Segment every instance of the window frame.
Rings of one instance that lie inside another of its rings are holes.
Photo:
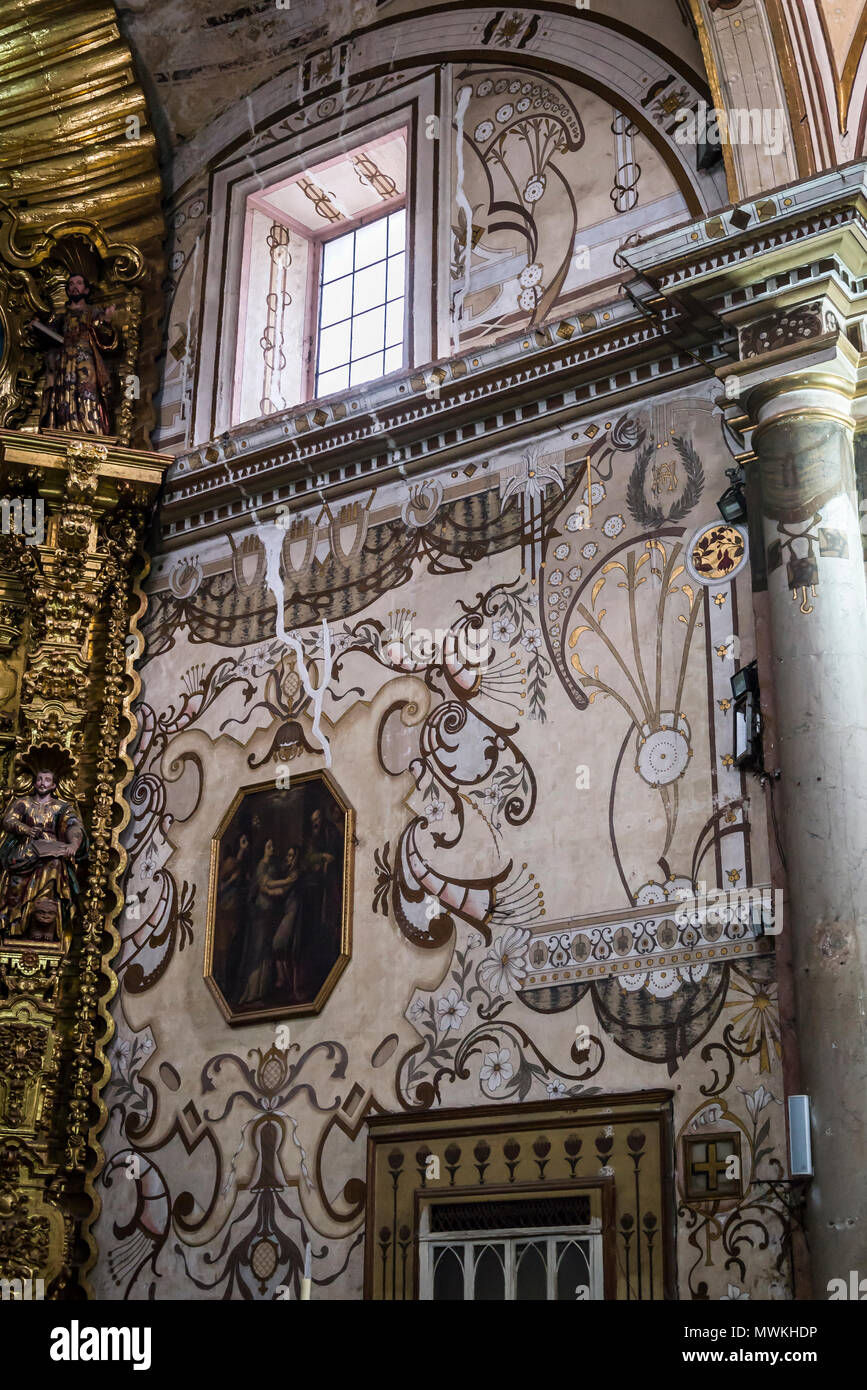
[[[411,160],[414,156],[414,122],[405,118],[370,137],[358,139],[357,149],[368,149],[400,131],[404,134],[407,164],[405,191],[388,197],[354,216],[316,228],[308,227],[270,203],[269,194],[303,178],[306,173],[318,177],[344,158],[346,151],[342,149],[281,179],[276,179],[248,193],[245,202],[244,234],[240,265],[240,287],[230,409],[231,429],[292,410],[305,410],[317,401],[397,377],[414,365],[414,346],[411,340],[409,307],[414,298],[414,256],[410,254],[412,235]],[[349,386],[319,397],[316,390],[321,294],[321,263],[325,244],[400,210],[406,213],[404,264],[403,361],[400,367],[353,388]],[[254,212],[286,228],[295,236],[306,242],[308,250],[302,337],[302,363],[299,399],[279,411],[245,418],[240,402],[245,390],[242,365],[246,349],[248,305],[246,282],[253,250],[252,233]]]
[[[547,1241],[546,1266],[548,1301],[556,1301],[556,1241],[578,1237],[590,1238],[590,1296],[588,1301],[604,1301],[604,1255],[602,1222],[596,1217],[584,1226],[542,1227],[517,1227],[478,1231],[433,1232],[429,1229],[431,1205],[427,1203],[423,1209],[418,1239],[419,1255],[419,1301],[433,1301],[436,1249],[441,1248],[463,1248],[464,1301],[475,1301],[473,1289],[474,1269],[473,1251],[499,1242],[505,1245],[504,1301],[521,1301],[516,1298],[517,1266],[515,1252],[518,1242],[538,1243],[542,1239]]]

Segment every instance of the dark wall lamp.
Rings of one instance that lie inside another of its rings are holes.
[[[724,521],[734,524],[745,521],[747,516],[746,499],[741,467],[726,469],[726,475],[730,481],[730,485],[719,499],[717,505],[720,513]]]
[[[733,757],[735,765],[742,769],[763,771],[761,732],[762,723],[760,706],[757,661],[753,660],[734,674],[730,680],[732,695],[734,722],[734,738]]]

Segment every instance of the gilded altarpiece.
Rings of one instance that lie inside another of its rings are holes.
[[[137,624],[146,604],[138,583],[148,567],[140,544],[168,459],[127,447],[136,392],[122,385],[135,379],[142,256],[133,246],[111,245],[97,227],[78,221],[21,241],[13,218],[5,215],[0,226],[0,298],[3,304],[4,349],[0,361],[0,426],[0,453],[3,517],[0,551],[0,772],[3,806],[0,944],[0,1278],[40,1281],[45,1298],[84,1297],[95,1248],[88,1230],[98,1208],[92,1185],[102,1157],[96,1135],[105,1115],[98,1095],[109,1074],[103,1047],[113,1028],[106,1008],[116,986],[109,964],[118,940],[112,923],[123,902],[117,880],[126,859],[117,838],[128,816],[121,790],[132,772],[126,749],[135,727],[129,707],[139,685],[132,665],[142,649]],[[40,401],[45,402],[46,354],[39,351],[32,319],[56,320],[63,288],[84,275],[102,302],[119,301],[123,326],[112,337],[123,347],[112,370],[116,401],[101,433],[39,428]]]

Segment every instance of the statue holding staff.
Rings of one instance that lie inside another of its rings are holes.
[[[0,842],[0,937],[7,940],[21,938],[44,942],[61,940],[68,931],[79,890],[74,864],[85,842],[84,828],[74,806],[57,795],[55,773],[43,766],[36,771],[32,792],[14,797],[7,808],[2,821],[3,838]]]

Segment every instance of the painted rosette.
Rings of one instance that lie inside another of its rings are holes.
[[[669,784],[683,776],[687,769],[692,755],[690,728],[686,718],[673,712],[664,712],[660,715],[658,727],[653,730],[647,722],[641,726],[637,740],[635,770],[648,785],[655,788]]]

